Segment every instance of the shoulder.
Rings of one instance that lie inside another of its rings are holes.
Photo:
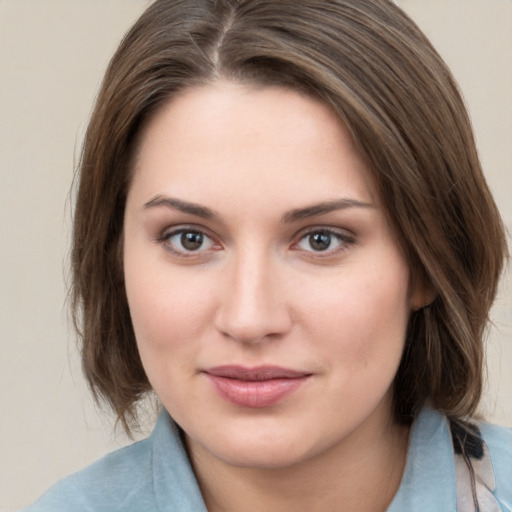
[[[121,510],[149,510],[156,509],[151,507],[153,498],[152,487],[152,453],[149,438],[111,453],[90,466],[60,481],[46,493],[33,505],[22,512],[56,512],[72,510],[78,512],[111,512]]]
[[[425,406],[413,423],[410,436],[406,465],[402,481],[395,497],[387,512],[420,511],[458,511],[457,498],[459,487],[456,459],[457,455],[453,440],[450,420],[440,412]],[[495,481],[485,488],[497,499],[493,509],[491,504],[487,509],[504,512],[512,512],[512,430],[492,425],[482,423],[478,425],[488,450]],[[479,481],[485,485],[486,481]]]
[[[507,507],[504,510],[512,512],[512,429],[484,423],[480,424],[482,436],[487,446],[494,472],[496,483],[496,494],[501,503]]]
[[[59,482],[34,504],[22,512],[152,512],[156,510],[179,512],[201,511],[207,512],[178,427],[163,408],[150,437],[106,456],[91,466]]]

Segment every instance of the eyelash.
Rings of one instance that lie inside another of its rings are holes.
[[[311,238],[318,235],[329,237],[329,246],[323,250],[305,250],[308,256],[316,258],[328,257],[336,255],[344,251],[356,241],[353,237],[330,228],[324,228],[320,227],[318,228],[308,229],[308,231],[301,233],[299,240],[292,245],[292,249],[300,251],[299,244],[308,239],[311,244]],[[330,248],[330,247],[334,239],[338,244],[335,248]]]
[[[356,242],[353,237],[330,228],[317,227],[319,228],[309,228],[307,231],[300,233],[298,240],[291,245],[292,250],[302,251],[312,258],[324,258],[335,255],[346,250],[351,245]],[[219,247],[212,250],[221,250],[221,245],[212,238],[203,228],[191,226],[184,226],[168,231],[164,231],[157,241],[163,245],[165,249],[173,254],[183,258],[197,257],[217,245]],[[176,249],[171,242],[171,239],[181,235],[180,244],[183,245],[183,235],[190,234],[201,236],[201,244],[196,250],[183,248],[184,249]],[[313,250],[301,249],[300,244],[309,238],[311,244],[311,238],[318,235],[328,237],[329,244],[326,249]],[[209,247],[204,248],[203,244],[205,240],[209,240]],[[330,248],[334,239],[338,244],[335,248]]]
[[[190,234],[199,235],[202,239],[202,243],[205,240],[209,240],[212,246],[218,243],[201,228],[192,226],[184,226],[170,231],[164,231],[157,241],[163,245],[166,250],[180,257],[184,258],[198,256],[204,252],[202,245],[196,250],[178,249],[172,246],[171,239],[180,235]],[[180,239],[180,243],[184,242]]]

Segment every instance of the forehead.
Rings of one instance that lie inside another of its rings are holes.
[[[199,202],[206,193],[222,195],[243,192],[247,200],[261,201],[262,197],[285,192],[299,200],[309,201],[319,199],[335,199],[339,194],[350,195],[362,200],[375,202],[376,198],[365,162],[337,115],[323,102],[290,89],[281,87],[260,87],[223,82],[217,82],[210,85],[186,89],[163,106],[146,126],[140,136],[132,189],[147,189],[147,194],[154,193],[185,194],[188,198]]]

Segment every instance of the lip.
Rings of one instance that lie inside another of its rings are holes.
[[[311,377],[311,373],[275,366],[261,366],[250,368],[233,365],[227,365],[208,368],[204,372],[222,398],[237,406],[252,408],[263,408],[275,405],[296,391]]]

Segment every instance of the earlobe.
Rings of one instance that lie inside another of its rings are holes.
[[[412,283],[412,288],[410,298],[410,306],[411,310],[415,312],[421,309],[430,305],[435,299],[437,295],[437,291],[432,283],[426,278],[418,279]]]

